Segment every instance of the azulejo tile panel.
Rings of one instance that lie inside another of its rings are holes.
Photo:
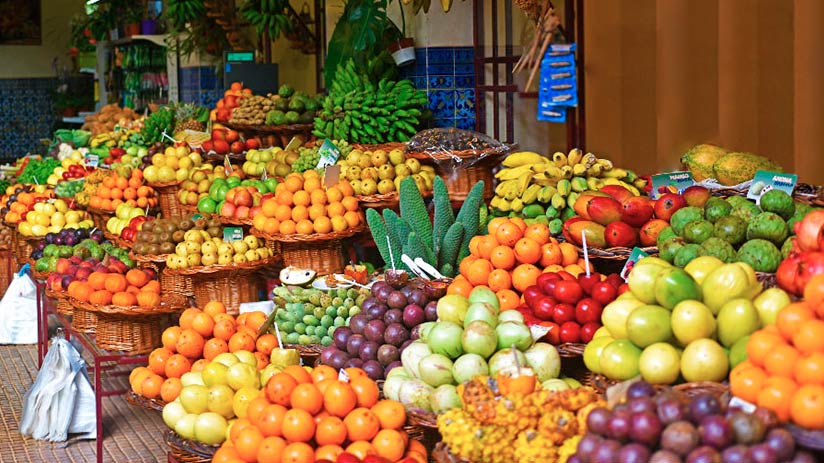
[[[57,84],[57,80],[52,78],[31,78],[27,79],[0,79],[0,157],[4,160],[11,160],[31,152],[42,152],[41,139],[51,137],[57,118],[53,111],[53,103],[51,93]]]

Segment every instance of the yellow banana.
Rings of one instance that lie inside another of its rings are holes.
[[[604,181],[602,179],[595,177],[588,177],[587,180],[587,184],[589,189],[592,190],[600,190],[600,188],[604,185]]]
[[[526,190],[523,194],[521,198],[524,204],[526,205],[534,203],[537,199],[538,195],[542,188],[541,186],[536,184],[531,184]]]
[[[577,164],[582,160],[583,154],[582,150],[578,148],[575,148],[571,150],[567,156],[568,163],[572,165]]]
[[[640,191],[633,185],[625,182],[618,179],[612,178],[603,179],[605,185],[618,185],[623,187],[629,190],[636,196],[640,196]]]
[[[496,195],[498,195],[502,197],[505,196],[506,191],[510,188],[517,183],[517,179],[513,179],[511,180],[503,181],[496,186],[495,191]]]
[[[533,152],[523,151],[511,154],[504,159],[501,163],[502,166],[507,167],[516,167],[534,164],[546,163],[550,160],[540,154]]]
[[[503,199],[499,202],[499,203],[497,207],[500,211],[504,212],[508,212],[512,209],[510,201]]]
[[[494,208],[498,208],[501,198],[497,195],[493,197],[490,202],[490,207]]]
[[[529,185],[533,175],[534,174],[530,172],[526,172],[518,178],[517,191],[518,189],[518,196],[523,195]]]
[[[541,189],[538,195],[538,201],[545,203],[550,201],[551,199],[558,191],[554,186],[545,186],[541,188]]]
[[[520,212],[524,207],[524,202],[519,198],[515,198],[511,203],[511,207],[514,212]]]
[[[637,178],[631,183],[638,188],[645,188],[647,184],[647,180],[641,177]]]
[[[603,166],[603,170],[608,170],[613,169],[614,165],[611,160],[601,158],[597,160],[595,164]]]
[[[573,175],[573,168],[570,166],[566,165],[566,166],[561,167],[562,177],[568,179],[572,177]]]
[[[591,167],[599,159],[592,153],[586,153],[583,157],[581,161],[585,164],[587,168]]]
[[[624,169],[618,168],[614,168],[608,171],[604,171],[601,175],[605,178],[623,179],[628,176],[628,171]]]
[[[532,173],[531,165],[527,164],[516,167],[506,168],[501,170],[494,175],[500,180],[509,180],[518,178],[524,173]]]
[[[572,166],[572,169],[573,175],[577,176],[581,176],[585,174],[587,172],[587,168],[584,164],[580,163],[577,163]]]
[[[561,167],[569,165],[568,161],[567,156],[565,153],[561,152],[555,152],[553,155],[552,160],[556,167]]]
[[[547,175],[553,178],[559,179],[564,178],[564,174],[561,168],[552,165],[546,168],[548,169],[545,172]]]
[[[600,177],[601,175],[604,171],[605,170],[602,164],[597,163],[590,167],[591,168],[586,169],[586,171],[589,176]]]

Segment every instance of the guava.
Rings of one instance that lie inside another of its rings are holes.
[[[683,233],[685,240],[689,243],[693,243],[700,244],[713,235],[713,224],[706,220],[700,219],[688,223],[684,226]]]
[[[688,207],[684,207],[675,212],[670,219],[671,226],[677,235],[682,236],[684,227],[690,222],[700,220],[704,218],[703,209],[697,207],[689,206]]]
[[[739,204],[734,205],[731,214],[740,217],[747,222],[748,222],[757,215],[761,214],[761,210],[755,203],[748,201],[744,202],[740,202]]]
[[[706,219],[714,223],[720,218],[728,216],[732,210],[732,205],[727,201],[721,198],[716,197],[712,197],[705,203],[704,210]]]
[[[782,190],[773,189],[769,191],[761,196],[759,204],[763,212],[772,212],[777,214],[786,220],[793,216],[796,208],[791,196]]]
[[[699,256],[714,256],[726,263],[734,262],[736,256],[736,252],[732,245],[721,238],[713,237],[708,239],[700,245]]]
[[[746,237],[747,225],[739,216],[727,216],[720,218],[715,222],[713,236],[720,238],[734,246],[736,246],[744,241]]]
[[[663,243],[671,238],[674,238],[678,236],[672,228],[671,226],[670,226],[663,229],[659,234],[656,239],[656,246],[660,247]]]
[[[699,256],[700,245],[695,243],[689,243],[678,249],[675,253],[673,262],[676,266],[684,268],[688,263],[694,259]]]
[[[787,226],[784,220],[778,214],[771,212],[763,212],[750,221],[747,228],[747,237],[749,240],[758,239],[763,239],[768,240],[777,245],[782,245],[788,234]]]
[[[781,251],[772,242],[762,239],[753,239],[744,243],[738,251],[736,258],[737,261],[749,264],[756,272],[766,272],[770,273],[775,272],[782,259]]]
[[[676,254],[678,250],[684,246],[684,242],[681,238],[675,237],[667,240],[662,243],[659,247],[659,257],[670,263],[673,263]]]

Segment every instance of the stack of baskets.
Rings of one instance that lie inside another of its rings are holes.
[[[148,255],[136,254],[132,252],[129,256],[136,262],[137,268],[151,269],[157,274],[159,279],[161,288],[163,292],[174,292],[189,297],[194,296],[194,290],[191,276],[182,274],[166,272],[165,270],[166,254],[154,255]]]
[[[344,246],[342,241],[363,231],[366,228],[362,225],[342,231],[323,234],[268,234],[256,229],[252,229],[252,234],[265,240],[267,246],[278,251],[282,257],[284,266],[293,266],[299,268],[310,268],[316,271],[318,275],[325,275],[342,272],[346,262],[343,255]]]
[[[166,218],[173,217],[181,217],[184,213],[184,209],[178,198],[178,192],[182,182],[176,181],[171,182],[159,183],[154,183],[148,184],[156,191],[161,215]]]

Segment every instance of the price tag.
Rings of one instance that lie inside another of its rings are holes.
[[[340,369],[339,371],[338,380],[339,381],[349,383],[350,379],[348,375],[344,369]]]
[[[223,240],[226,242],[232,242],[244,239],[243,238],[243,231],[241,227],[226,227],[223,231]]]
[[[738,408],[747,413],[752,413],[757,409],[756,405],[737,397],[733,397],[730,399],[729,406],[731,408]]]
[[[265,167],[261,175],[261,180],[264,181],[268,179],[268,175],[266,170]]]
[[[319,150],[320,158],[316,168],[322,168],[334,165],[340,156],[341,155],[340,151],[335,144],[330,141],[329,139],[325,139]]]
[[[798,176],[796,174],[782,173],[759,170],[755,175],[747,195],[747,199],[752,199],[759,203],[762,195],[771,190],[775,189],[783,191],[791,196],[796,185]]]
[[[626,281],[630,272],[636,263],[641,259],[650,255],[637,247],[634,247],[627,261],[621,271],[620,276]]]
[[[652,199],[657,199],[662,195],[668,193],[681,193],[689,187],[695,184],[694,180],[691,173],[686,171],[679,171],[675,172],[658,174],[651,176],[651,182],[652,188],[650,194]]]
[[[192,216],[192,220],[196,220],[204,217],[201,214],[197,213]]]
[[[98,156],[94,154],[87,154],[84,158],[84,165],[88,167],[98,167],[99,163],[99,156]]]
[[[552,330],[552,327],[537,324],[528,326],[532,335],[533,340],[537,342],[541,339]]]

